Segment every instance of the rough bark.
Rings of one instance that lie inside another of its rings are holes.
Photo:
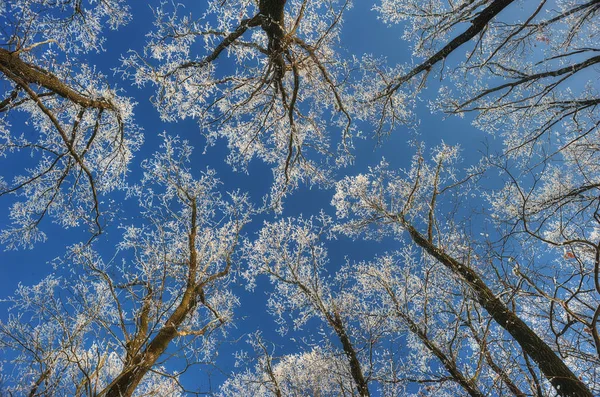
[[[197,253],[195,244],[196,238],[197,210],[195,201],[191,200],[192,211],[191,228],[188,238],[188,243],[190,252],[187,284],[181,300],[174,311],[156,335],[148,344],[143,351],[127,353],[133,358],[127,362],[123,371],[109,386],[103,395],[107,397],[128,397],[132,396],[139,383],[165,351],[173,339],[178,336],[178,329],[188,316],[193,312],[202,293],[201,286],[197,284],[196,277],[198,262]],[[137,338],[146,338],[146,332],[137,334]]]
[[[413,226],[403,222],[413,241],[450,270],[468,285],[476,295],[477,301],[481,304],[497,323],[509,333],[521,347],[525,353],[535,361],[541,371],[554,387],[560,396],[569,397],[593,397],[592,393],[584,383],[579,379],[541,338],[523,321],[499,299],[474,270],[452,258],[419,233]]]
[[[261,26],[268,36],[268,52],[275,69],[275,78],[279,79],[285,74],[285,62],[283,53],[284,49],[285,26],[284,9],[286,0],[260,0],[259,5],[259,11],[261,15],[265,17],[262,22]]]
[[[131,363],[111,385],[106,393],[106,397],[128,397],[132,396],[135,390],[143,378],[152,367],[167,348],[172,340],[178,335],[178,329],[181,324],[196,305],[196,300],[195,293],[188,294],[187,290],[181,303],[164,326],[146,348],[143,352],[134,356]]]
[[[468,29],[452,40],[436,53],[406,74],[395,79],[388,87],[385,93],[390,94],[399,89],[401,85],[422,72],[430,70],[433,66],[447,57],[455,50],[470,40],[485,29],[489,22],[515,0],[495,0],[483,10],[471,21],[471,25]]]
[[[32,84],[40,86],[74,103],[86,108],[94,108],[102,110],[115,110],[114,105],[108,101],[103,99],[93,99],[75,90],[66,84],[53,74],[37,66],[28,63],[20,59],[17,53],[8,51],[0,47],[0,71],[10,80],[14,80],[14,76],[28,84]]]
[[[336,314],[334,317],[329,319],[342,345],[342,347],[349,361],[351,374],[356,385],[359,395],[363,397],[370,397],[370,393],[368,387],[368,383],[365,379],[357,354],[351,341],[345,330],[342,319]]]

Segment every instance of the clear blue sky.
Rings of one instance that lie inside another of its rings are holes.
[[[227,153],[226,143],[222,141],[202,154],[206,142],[194,120],[169,124],[162,122],[148,98],[155,93],[152,87],[141,89],[134,87],[110,71],[119,65],[119,56],[134,48],[141,52],[153,19],[149,4],[156,6],[156,2],[131,1],[134,21],[118,31],[106,32],[105,53],[89,55],[90,63],[108,75],[112,85],[123,88],[125,95],[134,97],[138,103],[135,109],[136,120],[143,128],[146,136],[144,146],[134,159],[130,180],[135,181],[139,176],[139,162],[157,149],[161,139],[157,136],[163,131],[188,139],[196,148],[194,163],[199,171],[211,166],[224,183],[222,187],[223,191],[238,189],[249,192],[252,198],[257,201],[269,190],[272,175],[269,167],[257,161],[251,164],[248,175],[234,172],[224,161]],[[39,281],[52,271],[49,261],[63,254],[65,247],[82,239],[83,229],[64,230],[50,223],[47,218],[41,227],[48,235],[48,241],[39,244],[32,250],[0,252],[0,296],[5,297],[13,292],[19,283],[30,285]],[[372,2],[357,0],[355,5],[346,15],[343,33],[343,43],[349,53],[359,56],[365,53],[387,57],[390,65],[410,61],[410,50],[401,39],[402,30],[398,27],[388,28],[378,21],[376,13],[370,10]],[[443,140],[451,144],[460,143],[467,162],[479,158],[477,151],[483,149],[484,134],[470,125],[469,120],[429,113],[425,101],[436,94],[437,88],[434,80],[430,80],[430,86],[423,96],[424,102],[419,104],[417,112],[421,122],[419,130],[421,139],[431,147]],[[356,165],[340,171],[340,176],[365,172],[367,166],[377,164],[383,156],[394,167],[406,167],[413,153],[406,143],[411,136],[408,128],[399,128],[378,147],[366,124],[363,128],[368,139],[356,141]],[[268,282],[264,280],[252,294],[239,286],[235,288],[243,303],[238,311],[239,319],[231,330],[232,341],[261,327],[266,338],[281,343],[285,342],[268,329],[277,326],[265,310],[268,291]],[[330,203],[333,191],[303,186],[285,201],[283,216],[312,215],[322,209],[334,216]],[[383,251],[396,248],[393,241],[375,242],[350,242],[346,237],[330,243],[330,254],[333,270],[343,264],[345,256],[355,260],[366,260]],[[100,244],[107,249],[106,256],[111,254],[111,241],[117,241],[120,231],[113,224],[101,238]],[[247,347],[245,343],[240,346],[223,345],[220,365],[227,371],[231,362],[230,354],[238,349]],[[0,224],[7,225],[7,209],[11,202],[11,197],[0,197]],[[245,231],[250,236],[259,229],[264,219],[272,219],[274,215],[265,215],[256,219]],[[6,303],[0,303],[0,318],[6,318]],[[129,216],[135,207],[125,204],[124,217]],[[293,352],[296,346],[286,345],[279,353]],[[195,12],[194,7],[200,7],[205,3],[194,1],[188,10]],[[219,378],[223,375],[215,375],[215,383],[220,383]],[[196,379],[206,388],[205,380]],[[198,374],[187,374],[191,379]]]

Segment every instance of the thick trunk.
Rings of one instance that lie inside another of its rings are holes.
[[[260,0],[259,7],[259,12],[263,15],[270,18],[275,21],[282,27],[284,23],[284,9],[286,0]]]
[[[363,397],[370,397],[370,393],[368,389],[368,384],[364,377],[360,363],[353,345],[344,328],[342,320],[336,314],[331,320],[334,329],[340,340],[343,349],[349,361],[351,374],[355,383],[360,396]]]
[[[111,397],[128,397],[132,396],[139,383],[169,346],[170,342],[178,335],[178,329],[188,316],[195,310],[199,297],[202,293],[196,282],[196,275],[198,263],[197,252],[195,247],[197,218],[197,207],[195,198],[189,197],[192,209],[190,233],[188,237],[189,257],[189,266],[187,284],[183,295],[177,307],[167,320],[164,325],[143,351],[139,352],[133,352],[131,362],[126,362],[126,366],[122,372],[107,388],[102,396]],[[146,339],[146,332],[140,332],[138,338]]]
[[[194,310],[196,303],[195,289],[191,288],[184,295],[180,304],[163,327],[148,345],[145,350],[139,353],[132,359],[130,364],[110,386],[106,393],[106,397],[130,397],[133,393],[143,378],[167,348],[172,340],[178,335],[178,328],[190,313]]]
[[[19,58],[17,54],[10,52],[5,49],[0,48],[0,70],[10,81],[15,76],[28,84],[34,84],[44,88],[83,107],[107,110],[115,110],[113,105],[108,101],[101,99],[93,99],[76,91],[70,87],[53,74],[38,67],[25,62]]]
[[[477,300],[500,326],[504,328],[517,342],[526,354],[534,360],[544,375],[554,387],[559,395],[567,397],[594,397],[586,385],[578,378],[542,339],[495,295],[475,271],[454,259],[441,250],[423,236],[412,225],[404,224],[414,242],[445,266],[466,283],[476,295]]]
[[[275,75],[276,79],[280,79],[285,74],[285,62],[283,53],[284,49],[285,25],[285,20],[284,9],[286,0],[260,0],[259,5],[259,11],[261,15],[265,17],[261,26],[268,36],[268,50],[271,61],[275,69]]]

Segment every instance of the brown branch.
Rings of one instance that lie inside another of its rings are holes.
[[[400,88],[402,84],[419,74],[425,71],[429,71],[434,65],[448,57],[456,49],[470,40],[485,29],[490,21],[496,16],[505,8],[515,0],[495,0],[486,8],[479,13],[471,22],[471,26],[465,31],[447,44],[435,54],[409,72],[393,80],[387,87],[380,97],[389,96]]]
[[[383,287],[393,303],[395,312],[406,324],[411,332],[418,337],[428,350],[439,360],[450,375],[450,379],[457,383],[472,397],[484,397],[483,392],[479,389],[474,381],[467,378],[460,370],[457,366],[455,360],[448,357],[436,343],[429,338],[426,331],[421,328],[412,318],[403,311],[396,295],[385,280],[380,277],[376,276],[378,283]]]
[[[10,80],[14,80],[13,76],[17,77],[23,82],[27,84],[34,84],[42,87],[85,108],[92,108],[116,111],[115,107],[110,101],[103,99],[93,99],[75,90],[66,84],[53,74],[37,66],[28,63],[20,59],[18,55],[0,47],[0,71]]]
[[[210,54],[200,61],[193,61],[184,63],[178,66],[174,69],[166,74],[164,77],[168,77],[180,70],[194,67],[195,68],[201,68],[206,66],[217,59],[222,52],[244,34],[249,27],[254,27],[260,25],[264,19],[262,15],[257,15],[252,18],[242,20],[239,26],[231,33],[224,38],[215,48]]]
[[[556,70],[528,75],[518,80],[507,83],[485,90],[476,96],[458,106],[458,109],[461,109],[483,97],[495,92],[508,88],[512,89],[520,85],[536,80],[552,77],[558,77],[566,74],[571,76],[583,69],[594,65],[600,63],[600,56],[595,56],[577,64],[564,67]],[[597,104],[598,100],[591,100],[587,101],[580,101],[582,106],[593,106]],[[568,103],[570,102],[566,101],[564,102]]]
[[[592,393],[588,388],[567,366],[541,338],[519,317],[499,299],[475,271],[450,256],[429,241],[404,219],[399,219],[400,223],[405,227],[413,241],[450,270],[466,283],[475,294],[476,300],[482,305],[497,323],[511,335],[523,349],[525,353],[535,361],[541,371],[553,386],[559,395],[567,397],[593,397]]]

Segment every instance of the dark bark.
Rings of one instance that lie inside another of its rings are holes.
[[[279,277],[282,281],[296,285],[311,299],[317,308],[325,317],[328,323],[333,329],[339,340],[342,345],[342,348],[349,362],[350,371],[358,392],[361,397],[370,397],[370,393],[368,387],[368,383],[364,376],[358,355],[344,325],[342,318],[335,312],[331,312],[323,305],[319,296],[312,293],[310,289],[300,282],[291,282]]]
[[[260,0],[259,5],[259,11],[261,15],[265,17],[261,25],[268,37],[268,51],[272,64],[275,68],[274,75],[276,79],[282,79],[286,69],[283,51],[284,51],[285,24],[284,11],[286,0]]]
[[[477,15],[471,22],[471,26],[461,34],[452,40],[436,53],[406,74],[395,79],[388,87],[385,94],[390,94],[399,89],[401,85],[417,75],[425,71],[429,71],[433,66],[447,57],[455,50],[462,45],[466,43],[486,28],[489,22],[505,8],[515,0],[495,0]]]
[[[451,376],[453,380],[459,384],[471,397],[485,397],[485,395],[478,387],[474,380],[467,378],[456,365],[456,361],[449,357],[437,346],[435,342],[431,340],[425,331],[409,316],[405,312],[401,310],[401,306],[391,288],[382,280],[387,293],[394,304],[396,313],[407,325],[410,331],[417,336],[430,352],[434,354]]]
[[[360,396],[365,397],[370,397],[370,393],[368,388],[368,384],[364,377],[358,356],[350,339],[343,325],[342,319],[337,314],[329,320],[342,345],[342,347],[349,361],[351,374],[355,383]]]
[[[498,298],[473,269],[458,261],[448,255],[419,233],[413,226],[403,222],[413,241],[450,270],[468,285],[475,294],[477,301],[481,304],[497,323],[509,333],[521,347],[525,353],[535,361],[541,371],[554,387],[560,396],[571,397],[593,397],[592,393],[584,383],[579,379],[541,338],[524,322]]]
[[[217,59],[221,53],[239,38],[251,27],[255,27],[261,25],[264,19],[260,14],[250,19],[244,19],[237,28],[223,39],[215,48],[212,52],[201,61],[192,61],[181,64],[165,75],[167,77],[173,74],[177,71],[193,67],[196,68],[201,68],[206,66]]]
[[[93,99],[71,88],[67,84],[51,73],[37,66],[28,63],[20,59],[18,55],[0,47],[0,71],[10,80],[14,80],[14,76],[27,84],[34,84],[42,87],[85,108],[94,108],[102,110],[116,110],[113,104],[106,100],[102,99]]]
[[[200,62],[196,61],[187,62],[178,66],[166,76],[173,74],[175,71],[192,67],[201,68],[216,60],[223,51],[238,39],[250,28],[260,26],[267,35],[268,39],[268,45],[267,52],[271,60],[271,64],[274,68],[274,76],[276,81],[281,79],[285,73],[286,69],[284,56],[285,42],[285,8],[286,0],[260,0],[259,5],[259,14],[252,18],[243,20],[240,24],[233,32],[226,36],[210,54]]]
[[[483,91],[476,96],[460,105],[460,108],[464,108],[470,104],[486,96],[501,90],[507,89],[509,90],[521,85],[527,85],[533,81],[540,80],[551,77],[557,77],[566,75],[571,76],[580,71],[600,63],[600,56],[595,56],[578,63],[554,70],[528,75],[519,79],[503,84],[494,87]],[[593,99],[589,100],[577,101],[552,102],[557,105],[562,105],[566,108],[570,107],[570,105],[575,105],[578,107],[583,107],[594,106],[598,104],[599,99]]]
[[[481,339],[477,334],[477,330],[473,328],[473,326],[469,320],[469,326],[472,331],[472,336],[479,345],[486,361],[492,370],[498,375],[501,380],[513,394],[517,397],[528,397],[513,381],[502,367],[499,366],[494,360],[487,346],[487,342],[484,335]]]
[[[199,296],[202,300],[202,287],[196,283],[196,275],[198,263],[197,252],[195,247],[196,235],[197,213],[196,201],[192,199],[190,204],[192,208],[191,230],[188,237],[189,251],[190,249],[188,276],[185,292],[176,308],[156,335],[148,344],[143,351],[128,352],[129,359],[120,375],[107,388],[104,395],[108,397],[131,397],[143,378],[148,372],[167,348],[172,340],[178,336],[178,329],[185,320],[195,310]],[[135,337],[142,342],[147,338],[146,332],[138,332]],[[133,343],[132,345],[140,345],[143,343]]]
[[[472,397],[485,397],[485,394],[480,391],[476,384],[472,379],[468,379],[459,369],[456,365],[456,362],[445,354],[426,334],[414,321],[407,316],[404,319],[412,332],[416,334],[422,342],[440,361],[450,374],[453,380],[454,380]]]
[[[283,26],[284,20],[284,9],[286,0],[260,0],[259,5],[259,13],[271,19],[277,23],[281,26]]]

